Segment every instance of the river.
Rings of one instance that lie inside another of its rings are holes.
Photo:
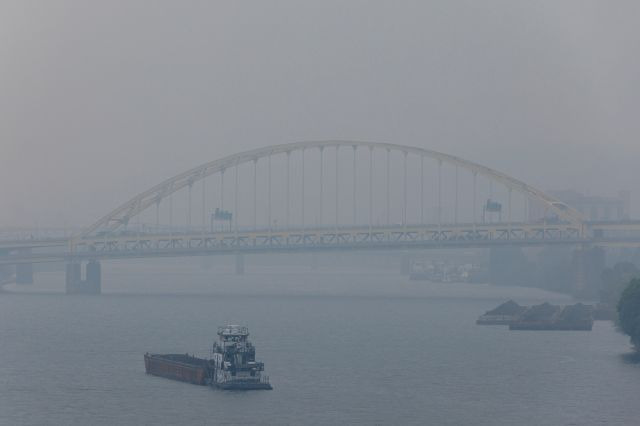
[[[0,424],[130,425],[151,424],[356,424],[561,425],[637,424],[640,414],[640,366],[627,361],[630,348],[627,338],[616,332],[610,322],[596,322],[592,332],[509,331],[505,326],[475,326],[477,316],[511,297],[523,305],[542,302],[571,303],[567,296],[526,288],[470,284],[438,284],[410,281],[393,270],[322,266],[314,270],[304,265],[282,268],[247,264],[247,272],[241,276],[232,274],[232,265],[220,262],[205,270],[194,260],[103,262],[104,280],[102,296],[66,296],[62,294],[62,272],[37,273],[35,286],[10,286],[0,296]],[[143,361],[145,351],[207,354],[218,326],[229,322],[247,325],[273,386],[274,391],[226,392],[145,375]]]

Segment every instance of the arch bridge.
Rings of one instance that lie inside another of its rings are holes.
[[[579,212],[539,190],[503,173],[458,157],[422,148],[385,143],[354,141],[315,141],[276,145],[244,152],[206,163],[166,180],[122,204],[70,240],[70,255],[82,258],[167,256],[222,252],[241,252],[282,250],[361,249],[455,245],[528,244],[579,241],[584,237],[584,225]],[[540,220],[530,221],[531,205],[541,211]]]
[[[458,157],[417,147],[377,142],[330,140],[281,144],[235,154],[203,164],[166,180],[132,198],[73,236],[29,241],[0,241],[0,264],[30,264],[40,262],[67,261],[67,290],[81,287],[81,262],[87,262],[86,280],[100,281],[100,259],[183,256],[288,251],[405,249],[422,248],[520,246],[559,244],[579,246],[640,244],[640,222],[594,224],[585,222],[578,211],[538,189],[504,173]],[[636,237],[625,237],[635,231]]]

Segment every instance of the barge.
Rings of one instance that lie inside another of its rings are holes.
[[[477,319],[476,324],[481,325],[508,325],[517,319],[521,314],[527,310],[527,307],[518,304],[511,299],[492,310],[488,311]]]
[[[272,390],[268,376],[262,374],[264,370],[264,363],[255,361],[255,348],[248,339],[249,333],[247,327],[235,325],[227,325],[218,329],[218,341],[214,342],[210,358],[200,358],[187,354],[144,354],[145,373],[198,385],[207,385],[226,390]]]
[[[509,330],[548,330],[567,331],[571,330],[580,331],[591,331],[593,326],[593,310],[591,306],[581,304],[569,305],[564,307],[551,305],[547,303],[539,305],[535,305],[531,307],[518,318],[509,324]]]
[[[510,330],[580,330],[587,331],[592,330],[594,318],[594,310],[592,306],[579,303],[573,305],[559,306],[546,303],[530,306],[521,306],[511,300],[503,304],[479,317],[475,324],[482,325],[508,325]]]
[[[199,385],[204,385],[208,384],[209,366],[208,368],[209,361],[187,354],[153,354],[145,353],[144,360],[146,373],[153,375],[186,382]]]

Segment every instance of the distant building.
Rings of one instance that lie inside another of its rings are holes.
[[[621,221],[629,219],[630,199],[630,191],[619,191],[618,196],[594,196],[586,195],[574,190],[557,190],[553,191],[547,191],[548,194],[580,212],[587,221]],[[529,219],[533,221],[542,220],[545,216],[545,209],[543,205],[539,203],[529,203]],[[547,210],[546,215],[548,219],[554,217],[552,213]]]

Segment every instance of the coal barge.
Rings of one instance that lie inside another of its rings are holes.
[[[272,390],[268,376],[264,375],[264,363],[255,361],[255,348],[248,339],[249,333],[247,327],[235,325],[227,325],[218,329],[218,341],[213,344],[211,357],[206,359],[187,354],[144,354],[145,369],[148,374],[200,385],[206,385],[227,390]]]
[[[511,300],[503,304],[479,317],[475,324],[484,325],[508,325],[510,330],[579,330],[588,331],[592,330],[594,319],[594,310],[592,306],[579,303],[573,305],[561,306],[552,305],[548,303],[530,306],[521,306]]]

